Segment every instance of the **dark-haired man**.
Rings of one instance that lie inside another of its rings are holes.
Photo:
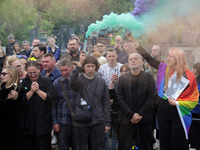
[[[106,47],[104,42],[102,41],[98,41],[97,44],[97,48],[98,52],[102,54],[102,56],[106,57]]]
[[[35,45],[31,53],[32,57],[33,55],[35,59],[38,59],[36,60],[40,67],[40,71],[44,70],[43,69],[42,62],[43,55],[46,54],[47,48],[45,45],[41,44],[36,44],[38,45]]]
[[[73,38],[69,40],[69,45],[68,43],[71,57],[71,61],[75,61],[78,62],[79,60],[79,41],[78,43],[77,39]]]
[[[27,57],[30,57],[30,55],[35,45],[41,44],[40,43],[39,37],[38,39],[37,37],[33,39],[31,48],[29,48],[31,49],[26,52]]]

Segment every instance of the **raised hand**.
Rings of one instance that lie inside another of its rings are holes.
[[[86,58],[86,54],[85,54],[84,50],[82,50],[80,56],[78,64],[79,67],[83,67],[82,66]]]
[[[140,45],[139,44],[135,38],[132,34],[131,32],[127,32],[126,35],[127,40],[128,40],[134,43],[134,44],[136,48]]]

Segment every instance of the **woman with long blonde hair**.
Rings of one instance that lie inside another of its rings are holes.
[[[16,110],[19,102],[19,98],[20,86],[19,87],[20,81],[19,74],[18,70],[14,67],[10,66],[7,66],[3,68],[1,74],[1,82],[0,87],[1,85],[0,94],[0,115],[1,121],[0,128],[1,130],[0,143],[2,149],[16,149],[16,125],[17,127],[16,121],[17,123],[16,114]]]
[[[4,61],[6,57],[6,54],[3,48],[0,46],[0,73],[2,70]]]
[[[188,69],[186,62],[186,57],[184,51],[178,48],[170,48],[167,59],[167,64],[158,61],[150,56],[146,50],[137,42],[133,36],[129,33],[127,34],[127,38],[132,41],[135,45],[137,50],[146,60],[151,66],[158,70],[157,79],[157,88],[158,96],[160,97],[160,101],[158,109],[159,134],[160,144],[160,150],[189,150],[188,137],[189,130],[191,123],[192,119],[191,112],[193,108],[197,105],[199,99],[199,94],[195,77],[193,73]],[[172,98],[172,95],[166,97],[164,94],[167,89],[168,89],[169,81],[171,77],[176,71],[176,83],[179,84],[183,76],[189,81],[189,83],[182,93],[181,92],[179,96],[176,100]]]
[[[6,66],[13,66],[17,68],[19,72],[20,76],[20,79],[24,79],[26,77],[27,73],[24,66],[22,61],[17,57],[19,56],[13,55],[9,56],[7,56],[7,59],[5,63]]]

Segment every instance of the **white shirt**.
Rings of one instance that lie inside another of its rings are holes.
[[[99,72],[102,77],[106,82],[106,83],[108,86],[111,80],[111,78],[113,74],[118,74],[116,75],[120,76],[120,67],[123,65],[121,63],[117,63],[117,65],[113,68],[109,66],[108,67],[108,63],[101,65],[98,72]]]

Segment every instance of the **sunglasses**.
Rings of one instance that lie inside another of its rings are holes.
[[[2,72],[1,75],[4,76],[9,73]]]

